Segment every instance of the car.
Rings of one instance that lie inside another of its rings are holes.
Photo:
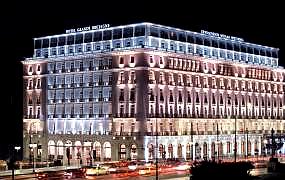
[[[48,175],[49,176],[47,172],[37,172],[36,174],[36,178],[39,179],[48,179]]]
[[[138,174],[141,175],[154,175],[156,172],[156,167],[152,166],[147,166],[149,167],[139,168],[138,170]],[[161,168],[158,168],[158,171],[161,172]]]
[[[86,175],[85,174],[83,170],[79,169],[69,169],[64,172],[64,177],[69,178],[85,178]]]
[[[86,170],[86,176],[102,175],[105,175],[109,173],[108,168],[109,167],[101,166],[96,166],[98,167],[94,167],[88,168]]]
[[[117,166],[115,165],[117,164],[113,164],[109,166],[108,169],[109,173],[118,173],[120,168]]]

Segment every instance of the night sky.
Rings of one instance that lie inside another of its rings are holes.
[[[280,48],[279,58],[279,64],[284,66],[284,23],[284,9],[280,2],[271,4],[266,1],[267,5],[261,1],[257,1],[253,4],[244,3],[240,4],[217,2],[209,4],[205,0],[200,3],[176,1],[163,1],[159,2],[149,1],[124,1],[115,3],[110,1],[99,1],[95,0],[90,2],[83,1],[71,2],[47,1],[43,3],[39,3],[40,1],[23,1],[2,5],[0,6],[4,9],[0,11],[1,24],[0,28],[1,34],[1,71],[2,83],[1,87],[2,95],[1,101],[0,150],[0,159],[7,158],[9,149],[16,145],[21,145],[22,141],[22,68],[20,61],[27,57],[31,57],[33,53],[33,43],[32,38],[37,37],[65,33],[66,29],[109,23],[112,26],[143,22],[150,22],[200,32],[201,29],[242,38],[248,42]]]

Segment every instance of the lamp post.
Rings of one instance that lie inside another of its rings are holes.
[[[14,169],[15,161],[17,158],[18,152],[21,148],[20,146],[16,146],[16,148],[15,146],[12,154],[12,180],[13,180],[15,179],[15,175],[14,171],[15,167]],[[14,150],[16,150],[17,152],[15,157]]]
[[[33,170],[33,174],[35,172],[35,168],[34,155],[34,148],[38,147],[37,146],[37,144],[29,144],[30,150],[32,153],[33,151],[32,155],[32,159],[33,165],[32,164]]]
[[[246,134],[246,160],[248,157],[248,148],[249,150],[248,145],[248,141],[249,143],[248,138],[248,128],[244,126],[244,127]],[[252,104],[250,103],[248,103],[248,106],[251,111],[252,109]]]
[[[158,112],[157,114],[158,110],[158,97],[156,94],[156,114],[155,118],[156,124],[156,134],[155,138],[156,144],[156,180],[158,180],[158,149],[159,151],[158,142],[158,132],[157,128],[158,128],[157,122],[157,118]]]
[[[248,128],[246,128],[246,142],[247,148],[246,155],[246,159],[248,159],[248,149],[249,151],[248,145],[248,141],[249,143],[248,138]]]
[[[235,128],[234,132],[235,130],[234,139],[234,161],[236,164],[237,152],[237,135],[236,128],[237,124],[236,126],[237,122],[237,119],[235,114],[234,128],[235,126],[234,130]]]
[[[220,149],[219,142],[219,134],[218,123],[217,121],[216,128],[216,134],[217,138],[216,136],[217,140],[216,138],[217,144],[217,162],[219,162],[219,153]]]

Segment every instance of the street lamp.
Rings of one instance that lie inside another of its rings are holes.
[[[15,167],[14,169],[15,162],[18,152],[21,148],[20,146],[17,146],[13,148],[17,151],[17,153],[15,157],[14,152],[13,150],[12,157],[12,180],[14,180],[14,175],[15,177],[14,172]]]
[[[246,158],[248,158],[248,149],[249,151],[248,145],[248,141],[249,143],[248,138],[248,129],[249,128],[245,127],[245,123],[244,125],[244,129],[246,133]],[[252,104],[250,103],[248,103],[248,106],[251,111],[252,109]]]
[[[245,131],[246,135],[246,160],[248,157],[248,129],[246,127]]]
[[[159,108],[158,107],[158,97],[156,94],[156,114],[155,118],[156,124],[156,134],[155,138],[156,144],[156,180],[158,180],[158,149],[159,151],[158,144],[158,132],[157,127],[158,129],[157,122],[157,117],[158,113],[157,113]]]
[[[38,147],[37,146],[37,144],[29,144],[30,150],[32,153],[33,151],[32,155],[33,167],[33,174],[35,172],[35,168],[34,155],[34,148]]]

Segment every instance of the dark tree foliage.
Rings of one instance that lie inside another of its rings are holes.
[[[223,162],[219,163],[211,161],[203,161],[198,163],[194,163],[193,167],[191,169],[191,173],[192,175],[191,180],[202,180],[206,179],[229,180],[251,180],[255,178],[249,174],[249,170],[254,168],[253,164],[250,162],[235,162],[237,163],[229,162]]]

